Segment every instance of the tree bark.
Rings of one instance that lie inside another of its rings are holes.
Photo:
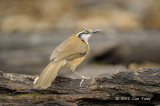
[[[147,104],[160,104],[160,68],[144,68],[140,70],[123,70],[116,72],[118,73],[110,74],[106,74],[100,75],[91,83],[92,80],[85,80],[81,88],[79,85],[81,79],[73,79],[61,77],[57,77],[55,82],[53,82],[51,86],[47,89],[36,89],[32,88],[33,84],[34,79],[38,76],[25,75],[13,73],[6,73],[0,72],[0,104],[3,105],[38,105],[36,104],[43,105],[98,105],[123,105],[128,104],[132,105]]]

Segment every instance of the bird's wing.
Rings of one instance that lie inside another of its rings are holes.
[[[53,52],[50,58],[51,61],[58,61],[63,59],[67,59],[70,60],[84,56],[85,54],[88,50],[88,45],[80,39],[75,36],[70,36],[73,38],[70,38],[65,41],[58,46]]]

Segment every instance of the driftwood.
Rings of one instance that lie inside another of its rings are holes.
[[[76,105],[113,105],[122,105],[128,104],[133,105],[156,104],[160,104],[160,68],[144,68],[140,70],[128,70],[118,71],[117,73],[111,74],[104,74],[99,76],[95,79],[93,83],[90,82],[93,80],[85,80],[81,88],[79,84],[81,80],[79,79],[73,79],[61,77],[57,77],[55,82],[53,82],[51,86],[47,89],[43,90],[44,89],[33,89],[33,83],[34,79],[38,76],[25,75],[12,73],[8,73],[0,72],[0,105],[59,105]]]

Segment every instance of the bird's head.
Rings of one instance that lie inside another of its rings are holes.
[[[92,29],[94,30],[90,29],[83,29],[79,31],[76,33],[76,36],[80,38],[82,40],[88,42],[88,39],[94,34],[101,31],[100,29]]]

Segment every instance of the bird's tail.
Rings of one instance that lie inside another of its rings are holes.
[[[56,62],[50,62],[49,64],[43,71],[38,79],[35,79],[34,84],[35,85],[32,87],[37,88],[45,89],[49,87],[54,79],[56,78],[58,72],[61,67],[61,65],[62,67],[65,61],[63,60],[60,61]]]

